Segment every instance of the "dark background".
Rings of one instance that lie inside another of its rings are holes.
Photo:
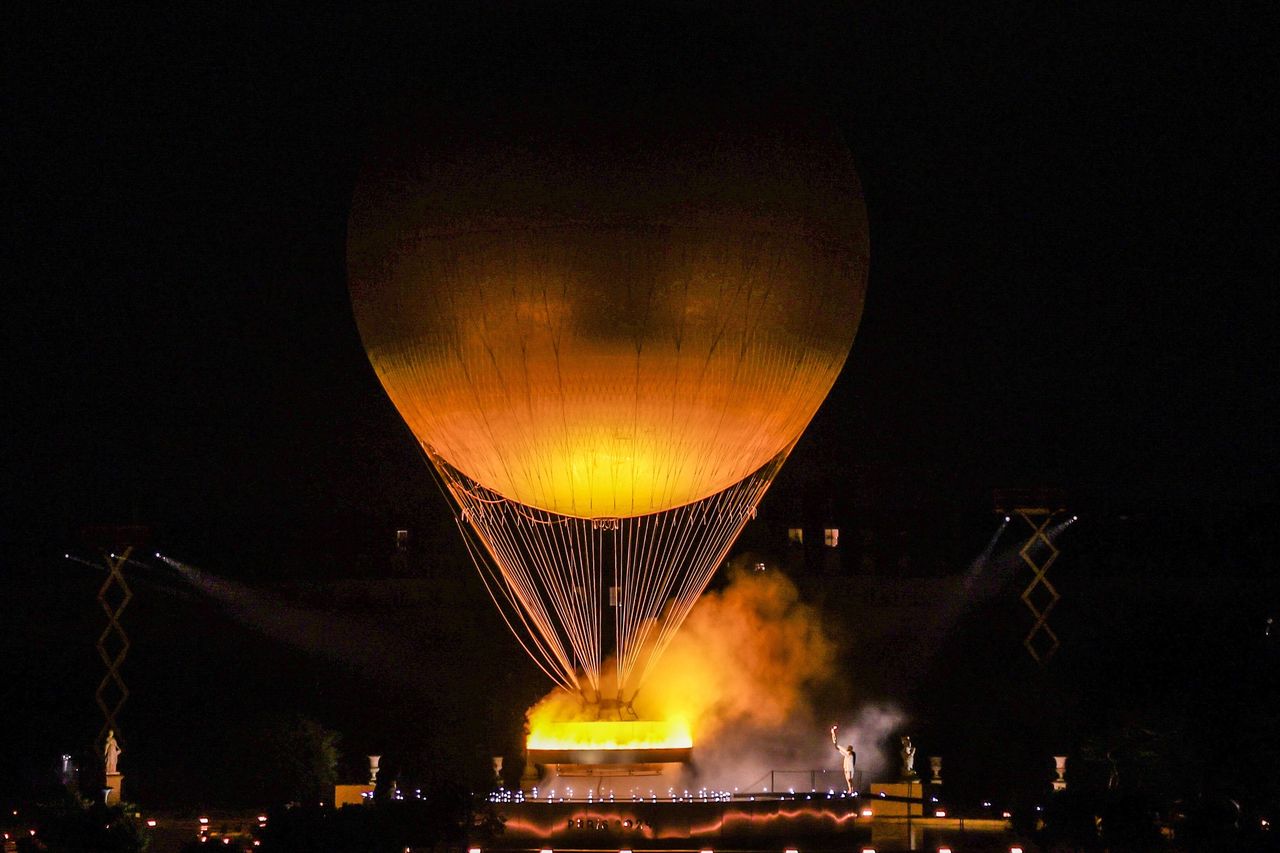
[[[1226,6],[1191,3],[1124,9],[980,3],[941,11],[873,1],[795,13],[741,4],[658,5],[628,15],[547,4],[435,4],[413,20],[379,13],[177,7],[152,15],[11,5],[4,11],[5,319],[3,482],[3,778],[15,797],[38,783],[61,751],[84,750],[96,732],[96,571],[61,555],[95,556],[77,532],[85,523],[137,521],[154,529],[149,546],[217,574],[305,599],[308,580],[430,578],[440,591],[415,630],[371,603],[330,607],[340,644],[359,646],[365,633],[343,621],[354,614],[384,625],[408,678],[305,651],[245,626],[159,568],[138,570],[126,678],[135,692],[122,723],[142,798],[175,803],[235,798],[235,753],[262,721],[301,711],[345,732],[353,768],[365,750],[395,752],[421,776],[511,747],[520,711],[541,688],[462,561],[445,502],[363,355],[344,288],[346,210],[369,128],[410,100],[444,112],[527,96],[559,99],[681,88],[698,81],[789,88],[822,106],[847,138],[864,181],[873,253],[865,317],[845,371],[762,508],[762,524],[841,522],[891,541],[875,573],[944,575],[962,570],[992,532],[990,489],[1008,485],[1058,485],[1081,516],[1060,566],[1076,573],[1076,649],[1052,682],[1022,658],[1016,583],[1000,612],[975,612],[957,625],[953,650],[993,644],[991,668],[921,662],[921,681],[901,701],[957,751],[992,694],[1005,717],[985,715],[993,744],[1046,695],[1060,696],[1061,724],[1032,744],[1079,736],[1120,693],[1181,697],[1204,742],[1230,725],[1206,709],[1231,706],[1223,686],[1256,696],[1248,713],[1275,714],[1274,683],[1258,696],[1258,624],[1276,603],[1271,541],[1277,504],[1274,242],[1274,83],[1259,22]],[[393,564],[391,532],[411,528],[417,557]]]

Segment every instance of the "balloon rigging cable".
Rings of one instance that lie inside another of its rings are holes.
[[[524,650],[554,682],[590,703],[611,700],[602,694],[613,682],[619,706],[628,706],[719,567],[788,454],[790,446],[754,473],[719,493],[683,506],[647,515],[619,518],[577,518],[518,504],[482,486],[424,447],[429,460],[453,499],[455,518],[485,588]],[[602,643],[605,594],[614,612],[613,671],[609,671]],[[606,577],[611,574],[611,589],[606,589]]]

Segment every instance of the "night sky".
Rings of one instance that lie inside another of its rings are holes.
[[[7,653],[24,678],[40,672],[51,638],[30,625],[55,616],[65,589],[83,606],[97,581],[50,555],[93,552],[76,535],[84,523],[135,521],[153,526],[155,544],[195,564],[248,581],[344,571],[339,558],[396,527],[447,530],[447,510],[418,451],[364,358],[346,294],[344,249],[348,204],[369,130],[408,102],[445,114],[491,103],[679,90],[692,81],[778,85],[823,106],[851,146],[864,184],[871,229],[871,270],[864,319],[845,371],[777,485],[800,492],[816,471],[838,504],[856,480],[883,484],[861,503],[881,513],[921,503],[987,513],[993,486],[1061,485],[1082,513],[1247,514],[1270,526],[1277,500],[1274,230],[1275,140],[1263,118],[1276,110],[1276,78],[1266,66],[1263,27],[1225,7],[1191,3],[1092,9],[1063,4],[963,4],[940,11],[900,2],[866,2],[785,15],[779,6],[675,4],[628,16],[546,4],[426,4],[418,18],[222,7],[154,14],[7,8],[1,137],[5,163],[5,436],[0,454]],[[85,699],[78,686],[6,700],[5,718]]]

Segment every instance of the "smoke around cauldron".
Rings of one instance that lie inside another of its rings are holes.
[[[816,609],[802,601],[793,582],[778,570],[756,571],[733,568],[725,589],[703,595],[663,656],[655,664],[633,704],[640,719],[687,721],[693,737],[696,782],[713,788],[761,789],[769,785],[770,770],[800,770],[789,787],[843,787],[839,757],[830,743],[829,726],[840,723],[841,744],[852,742],[859,753],[859,768],[874,774],[884,765],[877,748],[903,721],[902,714],[890,706],[868,706],[854,713],[816,710],[814,696],[847,693],[837,670],[838,646]],[[534,730],[541,721],[579,719],[584,714],[576,697],[555,690],[529,712]],[[776,774],[774,784],[783,788],[783,774]],[[812,770],[828,770],[828,774],[811,777]]]
[[[640,695],[645,709],[661,719],[681,715],[688,717],[698,743],[713,741],[732,727],[765,729],[781,727],[797,712],[805,708],[808,691],[832,676],[837,646],[823,629],[819,613],[801,601],[795,585],[778,571],[757,572],[732,569],[726,589],[703,596],[651,674]]]

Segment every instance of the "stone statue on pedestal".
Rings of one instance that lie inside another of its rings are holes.
[[[118,773],[117,766],[119,757],[123,751],[119,746],[114,736],[113,730],[109,730],[103,749],[103,756],[106,775],[114,775]]]
[[[915,779],[917,774],[914,770],[914,760],[916,749],[912,744],[909,736],[902,736],[901,741],[902,747],[900,753],[902,760],[902,773],[903,779]]]
[[[104,800],[108,806],[120,802],[123,782],[123,778],[118,769],[118,760],[123,751],[116,740],[113,730],[108,730],[102,753],[105,770],[105,779]]]

